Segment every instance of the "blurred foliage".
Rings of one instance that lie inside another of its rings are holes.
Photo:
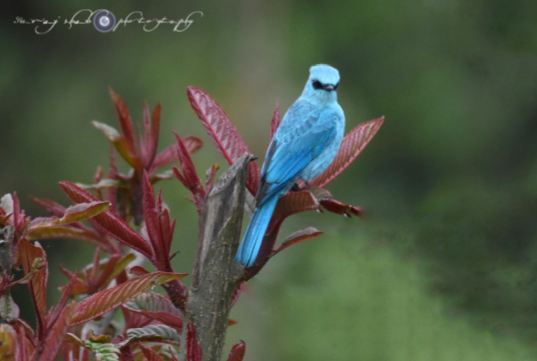
[[[332,359],[396,360],[441,359],[519,359],[522,348],[511,336],[532,343],[537,335],[536,245],[537,147],[537,2],[496,0],[344,1],[159,1],[117,1],[110,9],[118,19],[137,9],[147,17],[183,18],[196,9],[204,13],[182,34],[163,26],[149,34],[135,24],[101,35],[90,26],[59,26],[46,35],[35,35],[31,26],[14,24],[14,18],[68,18],[81,9],[109,6],[103,2],[65,1],[52,0],[45,3],[7,2],[0,5],[0,69],[0,113],[1,194],[17,190],[24,208],[35,216],[40,214],[25,195],[62,199],[56,181],[88,182],[97,164],[107,164],[106,139],[89,125],[92,119],[115,125],[115,116],[106,88],[110,85],[124,97],[135,121],[141,121],[144,98],[152,105],[162,102],[162,148],[173,141],[171,130],[202,137],[207,144],[194,158],[200,171],[224,162],[210,144],[186,99],[186,85],[203,87],[231,117],[255,154],[264,154],[274,105],[278,99],[283,112],[299,96],[310,65],[324,61],[340,69],[342,80],[338,97],[347,117],[347,130],[366,120],[386,115],[385,125],[352,167],[328,187],[337,199],[366,207],[366,221],[339,219],[332,215],[307,214],[290,221],[284,231],[289,234],[314,216],[328,233],[276,261],[252,285],[252,295],[242,299],[243,316],[233,335],[248,330],[247,349],[258,359],[314,359],[336,354]],[[197,233],[194,207],[185,200],[186,191],[175,181],[162,184],[166,201],[178,220],[177,247],[183,251],[174,260],[177,271],[190,270]],[[56,263],[81,264],[90,258],[77,243],[51,242],[46,245],[52,272]],[[381,243],[398,255],[363,251]],[[255,299],[274,310],[269,316],[255,308]],[[270,320],[289,330],[275,335]],[[51,272],[53,287],[66,282]],[[328,355],[326,342],[336,343]],[[343,285],[361,285],[350,292]]]

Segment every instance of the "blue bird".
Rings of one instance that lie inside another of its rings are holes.
[[[339,72],[331,66],[320,64],[310,67],[310,75],[302,94],[286,113],[267,150],[266,157],[261,172],[261,178],[256,198],[256,208],[236,256],[236,261],[247,267],[252,266],[255,261],[274,210],[279,198],[288,192],[296,183],[300,179],[307,184],[323,172],[333,161],[339,149],[343,138],[345,125],[345,117],[342,109],[337,101],[337,89],[340,79]]]

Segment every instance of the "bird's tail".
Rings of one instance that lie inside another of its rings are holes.
[[[278,196],[274,196],[267,200],[260,206],[256,208],[246,231],[242,242],[238,250],[236,257],[236,262],[240,262],[247,267],[251,266],[255,261],[274,210],[279,198]]]

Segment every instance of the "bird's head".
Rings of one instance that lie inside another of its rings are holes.
[[[337,101],[337,88],[339,84],[340,78],[338,70],[328,65],[322,64],[315,65],[310,68],[310,75],[305,87],[302,97],[304,97],[310,101],[315,101],[327,105],[333,102]]]

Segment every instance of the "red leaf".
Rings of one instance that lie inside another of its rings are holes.
[[[123,257],[119,254],[115,254],[111,256],[108,261],[105,265],[99,277],[95,282],[94,287],[98,289],[102,289],[106,287],[133,261],[134,261],[136,257],[133,253],[129,253]]]
[[[149,179],[148,173],[144,171],[143,188],[143,204],[144,216],[147,232],[152,245],[153,251],[155,255],[155,261],[159,263],[161,267],[169,265],[169,243],[171,243],[171,239],[163,239],[159,221],[160,215],[158,211],[153,188]]]
[[[93,182],[94,184],[99,183],[99,182],[102,178],[103,174],[103,170],[102,166],[98,165],[95,173],[93,178]]]
[[[57,217],[62,217],[65,213],[65,207],[64,207],[53,201],[48,199],[37,198],[30,195],[30,199],[37,205],[49,213]]]
[[[301,191],[289,193],[281,197],[277,205],[273,215],[271,223],[279,222],[283,222],[284,219],[291,215],[301,212],[318,209],[319,208],[319,204],[317,200],[313,194],[306,190]]]
[[[305,190],[303,191],[289,193],[280,198],[270,222],[254,265],[246,269],[246,279],[249,279],[256,275],[272,255],[273,253],[274,245],[277,239],[280,228],[286,218],[293,214],[310,210],[319,209],[319,204],[316,198],[311,192]]]
[[[74,312],[76,304],[73,300],[63,311],[60,315],[57,321],[53,325],[49,332],[44,344],[44,348],[39,361],[51,361],[55,360],[58,353],[62,344],[67,331],[70,326],[70,322]]]
[[[213,166],[206,171],[206,184],[205,182],[206,190],[206,194],[209,194],[211,190],[215,180],[216,172],[218,171],[219,167],[217,164],[214,164]]]
[[[72,326],[83,323],[100,316],[105,313],[129,301],[140,294],[149,290],[153,287],[176,279],[179,279],[185,275],[183,274],[160,272],[156,272],[143,276],[134,278],[114,287],[99,292],[85,299],[77,305],[75,314],[72,320]]]
[[[273,256],[277,253],[290,246],[300,242],[315,238],[324,232],[320,231],[313,227],[309,227],[305,229],[295,232],[288,237],[282,244],[279,248],[273,251]]]
[[[174,144],[165,149],[157,155],[150,168],[149,171],[150,174],[156,170],[176,160],[177,159],[176,146],[178,145]],[[201,139],[197,137],[193,136],[187,136],[182,139],[187,150],[190,154],[194,153],[202,147],[203,143]]]
[[[232,347],[230,354],[227,361],[242,361],[244,357],[245,351],[245,344],[242,340],[240,342]]]
[[[125,307],[126,306],[121,306],[125,322],[124,331],[133,328],[138,328],[143,327],[150,324],[153,320],[139,313],[132,312],[130,309]],[[119,349],[124,350],[123,346]]]
[[[143,141],[140,141],[140,153],[142,162],[142,166],[146,169],[150,166],[154,159],[157,149],[160,125],[160,119],[161,107],[160,102],[154,109],[151,121],[149,119],[149,111],[148,107],[147,102],[144,102],[144,117],[143,124],[144,128],[143,135]]]
[[[124,308],[158,321],[164,324],[174,328],[181,332],[183,324],[182,315],[181,311],[174,306],[168,299],[158,294],[152,293],[146,293],[141,295],[129,302],[123,305]]]
[[[144,267],[139,266],[135,266],[129,269],[129,273],[134,274],[132,275],[143,276],[151,273],[143,268]]]
[[[70,297],[71,297],[72,291],[75,285],[79,281],[78,276],[78,270],[77,272],[71,279],[71,280],[67,286],[63,287],[62,291],[62,295],[56,306],[51,308],[46,318],[47,328],[49,328],[54,325],[58,321]]]
[[[280,124],[279,104],[278,102],[277,102],[275,111],[272,119],[271,124],[270,140],[272,140],[274,135],[276,132]]]
[[[91,223],[103,230],[122,243],[138,251],[150,259],[153,259],[152,250],[148,243],[119,216],[109,210],[108,210],[90,219]],[[59,183],[62,189],[72,201],[76,203],[91,202],[98,201],[92,195],[70,182],[64,181]]]
[[[109,179],[116,179],[119,174],[115,154],[112,147],[110,147],[109,156],[109,160],[110,168],[107,177]],[[111,203],[111,212],[118,214],[118,206],[116,189],[112,188],[106,188],[106,196],[107,200]]]
[[[12,202],[12,213],[13,225],[15,229],[15,239],[19,239],[21,237],[26,226],[29,222],[30,217],[26,218],[25,216],[25,212],[20,209],[20,203],[16,191],[11,198]],[[17,248],[13,246],[12,251]]]
[[[126,104],[120,96],[114,92],[112,88],[109,88],[110,95],[115,107],[118,118],[121,128],[123,136],[126,140],[127,149],[132,155],[136,155],[135,139],[134,132],[132,124]]]
[[[337,177],[343,170],[347,168],[366,146],[371,140],[377,132],[384,121],[384,117],[376,119],[359,125],[346,135],[343,140],[339,150],[334,160],[325,171],[309,184],[313,186],[324,187]]]
[[[72,289],[69,296],[73,296],[81,294],[86,294],[90,292],[90,290],[89,290],[81,279],[81,278],[77,276],[68,270],[60,264],[59,267],[61,272],[68,278],[72,280],[72,279],[76,277],[76,279]]]
[[[154,351],[150,348],[145,346],[141,343],[139,343],[141,349],[143,353],[147,360],[148,361],[162,361],[162,360],[155,351]]]
[[[22,265],[25,275],[27,275],[32,272],[36,272],[28,284],[28,285],[33,301],[37,319],[37,333],[39,341],[44,339],[46,327],[46,288],[48,276],[48,270],[45,252],[37,241],[34,246],[27,239],[22,239],[19,243],[18,260]]]
[[[104,249],[108,252],[113,252],[115,249],[107,242],[105,237],[101,236],[95,232],[88,229],[74,227],[67,225],[62,225],[60,226],[55,226],[31,229],[26,236],[27,240],[48,239],[74,239],[87,242]]]
[[[191,106],[198,116],[212,141],[230,165],[234,163],[237,159],[245,153],[251,153],[244,141],[228,117],[215,101],[208,96],[203,90],[195,87],[187,87],[187,93]],[[255,162],[250,162],[248,169],[248,177],[246,186],[253,195],[256,195],[260,174],[259,168]]]
[[[362,208],[346,204],[331,198],[324,198],[319,201],[323,207],[330,212],[345,216],[346,217],[350,217],[352,213],[357,216],[362,216]]]
[[[178,179],[194,196],[194,201],[199,213],[201,211],[206,193],[204,188],[197,174],[195,167],[183,141],[179,135],[174,132],[177,139],[177,153],[182,170],[182,175],[177,167],[173,167],[173,171]]]
[[[1,277],[0,278],[0,300],[4,295],[5,291],[10,288],[12,284],[11,283],[12,278],[10,276],[7,269],[4,269]],[[19,316],[15,317],[18,318],[18,317]]]
[[[25,361],[30,360],[33,353],[34,353],[33,336],[28,334],[28,330],[29,326],[23,321],[19,319],[13,325],[16,331],[17,341],[16,339],[17,356],[16,361]]]
[[[202,352],[201,348],[198,343],[196,336],[196,329],[194,323],[189,323],[187,327],[188,327],[187,334],[187,361],[202,361]]]

